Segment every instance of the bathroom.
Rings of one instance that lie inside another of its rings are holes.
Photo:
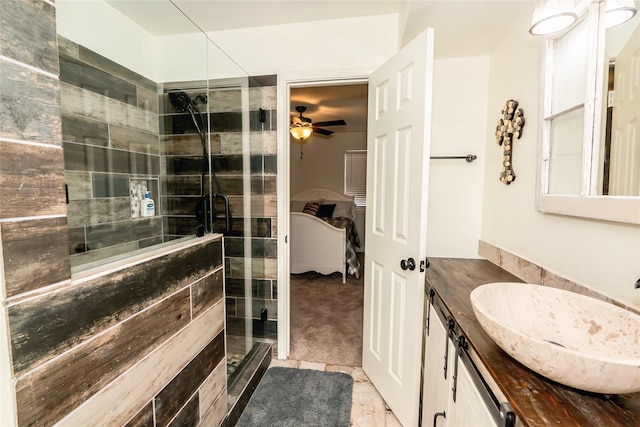
[[[452,181],[454,198],[432,191],[431,205],[446,201],[447,209],[430,213],[430,221],[439,222],[429,237],[430,252],[437,256],[486,257],[533,280],[550,271],[636,310],[640,309],[640,293],[632,287],[639,276],[640,230],[637,225],[579,217],[546,214],[536,210],[538,150],[537,139],[539,87],[529,82],[538,82],[541,42],[524,32],[513,32],[487,53],[462,52],[436,57],[436,78],[449,98],[449,111],[457,111],[458,117],[439,112],[439,138],[434,137],[433,148],[445,154],[470,151],[479,154],[479,162]],[[0,340],[0,385],[3,395],[20,400],[14,389],[9,357],[11,338],[7,336],[6,320],[15,308],[45,301],[44,296],[61,296],[80,285],[72,275],[71,238],[67,217],[61,114],[58,103],[61,96],[56,77],[55,12],[65,2],[1,2],[2,14],[16,18],[11,21],[37,29],[43,40],[37,41],[14,37],[15,50],[2,51],[3,99],[3,114],[1,142],[2,212],[0,219],[3,259],[2,329]],[[346,70],[372,70],[394,52],[400,40],[397,16],[382,15],[321,23],[293,24],[285,37],[274,29],[222,31],[218,34],[220,45],[247,70],[242,76],[283,76],[292,80],[327,67],[323,58],[307,62],[272,46],[290,44],[296,29],[306,38],[305,43],[318,50],[336,40],[327,38],[327,25],[333,25],[332,37],[341,37],[345,51],[356,51],[360,54],[337,57]],[[250,137],[248,143],[262,144],[260,152],[271,157],[257,167],[268,169],[257,184],[264,185],[264,193],[251,198],[254,203],[240,207],[256,213],[247,224],[261,241],[247,247],[241,241],[225,249],[226,268],[232,271],[261,270],[254,283],[262,289],[268,320],[248,323],[264,327],[261,338],[275,341],[277,310],[274,294],[281,271],[277,264],[275,219],[277,215],[275,181],[276,162],[280,164],[275,137],[276,79],[271,77],[255,85],[267,93],[258,107],[271,112],[269,132],[260,131],[259,142]],[[526,111],[527,129],[515,147],[518,182],[506,187],[497,180],[502,162],[501,149],[491,142],[496,121],[506,99],[517,98]],[[92,326],[81,334],[70,334],[45,357],[53,361],[57,352],[91,336]],[[212,270],[194,267],[183,272],[186,286],[217,274],[218,266]],[[226,310],[247,310],[242,292],[226,300]],[[179,49],[171,55],[171,64],[196,72],[182,61],[194,57]],[[456,79],[468,79],[475,84],[472,92],[456,91]],[[199,75],[176,78],[172,81],[209,80],[207,71]],[[197,345],[203,350],[209,342],[221,362],[214,335]],[[6,118],[12,114],[29,124],[11,128]],[[36,374],[53,365],[49,362],[37,368],[21,368],[25,378],[31,370]],[[196,133],[190,146],[197,161],[201,149]],[[226,379],[226,366],[211,366],[213,374]],[[201,242],[207,256],[216,256],[216,247]],[[166,206],[157,193],[153,195],[161,215]],[[81,297],[64,309],[66,314],[78,309]],[[368,36],[362,39],[351,38],[355,27]],[[215,380],[204,395],[216,397]],[[219,318],[221,307],[215,303],[216,317],[211,311],[211,322]],[[244,265],[246,251],[251,251],[252,266]],[[260,48],[250,48],[257,37],[263,40]],[[28,356],[24,366],[41,363]],[[199,41],[202,52],[210,48],[205,40]],[[120,37],[121,31],[110,28],[111,37]],[[115,42],[121,45],[133,43],[125,37]],[[188,262],[195,266],[200,252],[188,253],[197,258]],[[454,128],[461,121],[467,124],[464,131]],[[244,276],[238,276],[237,287],[244,286]],[[451,235],[461,244],[451,248]],[[435,165],[433,173],[447,174]],[[461,223],[467,231],[459,237]],[[238,329],[248,326],[240,319]],[[13,85],[4,84],[8,75]],[[198,189],[189,197],[197,199]],[[246,121],[251,133],[252,120]],[[40,318],[42,324],[52,318]],[[23,106],[8,109],[7,105]]]

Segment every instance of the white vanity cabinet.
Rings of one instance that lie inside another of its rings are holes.
[[[515,417],[506,404],[500,405],[480,375],[469,355],[466,339],[456,327],[454,319],[447,315],[431,297],[427,309],[427,318],[425,326],[423,372],[422,405],[422,427],[467,426],[479,427],[484,426],[514,426]]]
[[[448,336],[448,329],[436,313],[437,308],[429,303],[429,323],[427,332],[425,333],[424,346],[422,407],[422,427],[435,426],[442,427],[449,424],[447,418],[451,416],[448,410],[449,392],[451,388],[452,365],[451,361],[455,355],[455,348]]]
[[[450,422],[452,426],[496,426],[498,425],[494,419],[491,412],[485,403],[480,391],[475,385],[470,371],[467,364],[462,359],[463,356],[458,356],[457,389],[457,397],[455,402],[451,400],[450,404],[453,405]]]

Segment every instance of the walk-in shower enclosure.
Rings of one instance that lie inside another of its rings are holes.
[[[224,233],[227,314],[226,343],[228,373],[231,377],[257,343],[276,341],[276,199],[275,106],[275,76],[250,77],[170,2],[104,1],[85,2],[57,0],[57,19],[62,123],[69,235],[69,251],[74,274],[147,251],[212,232]],[[155,212],[149,217],[141,208],[147,193],[155,202]],[[229,218],[224,217],[228,202]]]

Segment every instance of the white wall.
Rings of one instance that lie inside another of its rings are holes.
[[[632,307],[640,309],[640,291],[633,288],[633,284],[640,276],[640,227],[636,226],[536,212],[535,201],[537,188],[536,175],[538,158],[539,94],[539,76],[541,40],[530,36],[526,30],[526,17],[522,17],[522,30],[508,35],[490,56],[490,67],[484,193],[481,236],[484,240],[578,283],[582,284]],[[494,143],[494,129],[505,101],[510,98],[518,100],[525,113],[526,122],[522,138],[513,144],[513,166],[518,179],[507,187],[498,180],[502,162],[502,148]]]
[[[344,155],[347,150],[366,150],[366,132],[342,132],[337,131],[329,138],[311,136],[309,142],[303,145],[303,159],[300,158],[300,145],[291,138],[290,177],[291,195],[308,188],[320,185],[330,187],[341,193],[344,189]]]
[[[398,30],[398,15],[392,14],[354,18],[320,21],[245,29],[221,31],[208,33],[209,37],[225,52],[233,58],[252,76],[283,73],[312,72],[319,76],[322,71],[331,70],[335,77],[341,77],[340,70],[362,69],[373,70],[386,61],[397,50]]]
[[[431,156],[476,154],[479,158],[471,164],[463,160],[430,160],[429,195],[427,233],[427,256],[435,257],[477,258],[481,221],[486,130],[487,126],[487,105],[489,73],[489,56],[435,60],[434,71]]]
[[[57,32],[66,38],[106,57],[117,63],[156,82],[155,63],[156,44],[153,36],[129,19],[103,1],[56,0],[56,14]]]
[[[155,47],[153,52],[154,70],[154,81],[159,83],[177,81],[200,81],[208,79],[208,55],[207,40],[205,35],[200,33],[172,36],[158,37],[154,38],[154,43]]]
[[[194,26],[192,34],[158,37],[151,34],[119,11],[103,1],[57,0],[56,5],[56,14],[57,30],[59,34],[155,82],[186,81],[245,76],[244,71],[212,43],[208,43],[205,35]],[[179,10],[175,8],[176,20],[185,19]]]
[[[243,69],[202,33],[187,34],[161,37],[155,38],[155,77],[157,82],[192,81],[199,81],[209,79],[229,79],[248,76]]]

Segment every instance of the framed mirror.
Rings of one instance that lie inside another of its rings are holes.
[[[619,25],[606,28],[606,2],[589,1],[581,19],[567,31],[547,40],[544,59],[543,110],[540,175],[539,211],[621,222],[640,224],[640,14]]]

